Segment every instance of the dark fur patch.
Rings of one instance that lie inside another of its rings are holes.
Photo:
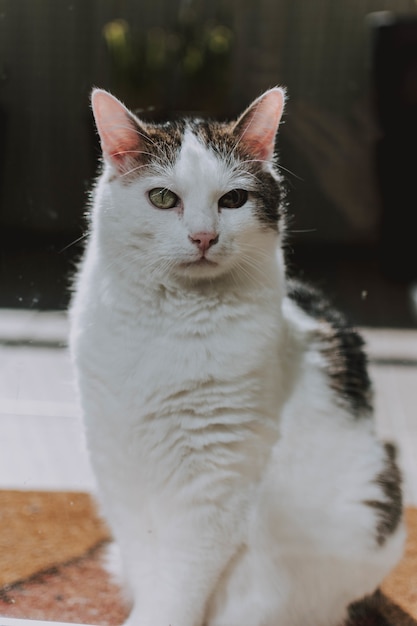
[[[251,154],[239,140],[233,132],[233,125],[231,124],[208,121],[200,121],[192,123],[192,130],[212,151],[227,162],[232,159],[242,167],[242,171],[247,171],[256,182],[251,194],[255,197],[256,205],[256,210],[259,220],[267,226],[277,230],[284,217],[285,212],[284,207],[285,194],[283,185],[278,171],[273,175],[267,170],[262,162],[253,158]]]
[[[367,359],[363,349],[364,342],[361,337],[347,322],[345,318],[341,313],[334,309],[318,290],[297,281],[289,281],[289,297],[293,299],[305,313],[322,323],[318,338],[320,349],[328,364],[328,373],[331,386],[340,398],[349,405],[355,416],[361,416],[369,414],[372,409],[372,390],[367,368]]]
[[[402,505],[401,474],[396,461],[396,449],[392,444],[386,443],[385,446],[386,458],[384,470],[378,475],[375,482],[381,487],[384,497],[383,501],[378,500],[366,501],[365,504],[376,510],[377,516],[377,525],[376,529],[377,533],[376,537],[378,545],[383,545],[388,537],[395,531],[399,524],[402,516]]]
[[[185,127],[185,120],[177,120],[179,121],[168,122],[156,125],[147,125],[145,129],[150,140],[148,143],[149,153],[153,155],[153,160],[159,161],[164,165],[170,165],[175,161],[181,148]]]
[[[378,589],[374,594],[352,604],[348,609],[348,619],[343,626],[417,626],[417,622],[389,599]]]
[[[121,174],[115,174],[109,179],[109,183],[116,178],[120,178],[121,182],[127,185],[133,182],[144,173],[148,173],[152,167],[158,166],[163,168],[168,167],[173,164],[178,156],[181,147],[185,124],[182,121],[161,124],[137,123],[135,119],[136,130],[140,139],[140,144],[137,152],[130,154],[124,158],[123,166],[121,169]]]

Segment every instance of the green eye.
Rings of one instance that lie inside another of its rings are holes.
[[[162,209],[170,209],[176,206],[178,206],[179,200],[178,196],[173,192],[168,189],[164,188],[156,188],[149,191],[148,195],[150,202],[156,207]]]
[[[243,189],[234,189],[223,195],[220,199],[218,203],[219,208],[227,208],[232,209],[239,208],[247,202],[248,198],[248,192]]]

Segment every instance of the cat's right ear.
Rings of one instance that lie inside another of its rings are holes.
[[[141,144],[143,140],[143,133],[135,119],[130,112],[120,101],[105,90],[95,89],[92,93],[91,100],[93,112],[97,128],[100,138],[104,158],[110,161],[117,170],[122,173],[129,170],[133,160],[141,151]]]

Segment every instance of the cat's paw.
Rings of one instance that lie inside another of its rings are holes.
[[[117,584],[121,585],[123,581],[123,572],[122,561],[119,547],[116,542],[112,541],[106,548],[105,553],[103,559],[103,565],[111,577]]]

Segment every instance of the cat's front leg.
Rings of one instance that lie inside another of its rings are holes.
[[[143,529],[147,536],[131,538],[128,551],[124,551],[124,559],[133,599],[133,609],[126,623],[129,626],[202,626],[208,601],[215,586],[224,569],[238,548],[239,542],[239,528],[234,514],[216,511],[214,507],[207,506],[198,511],[183,512],[151,528]]]

